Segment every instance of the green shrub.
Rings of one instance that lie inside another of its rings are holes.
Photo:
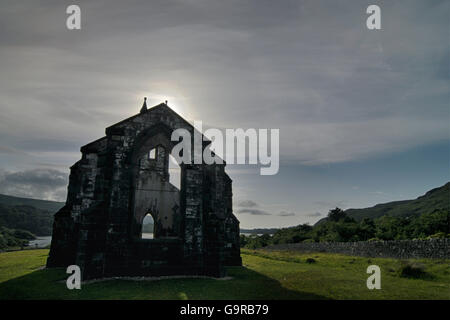
[[[0,242],[0,246],[1,248],[12,247],[22,247],[27,245],[28,244],[28,240],[16,237],[15,233],[19,231],[17,230],[9,229],[4,227],[0,227],[0,233],[1,237]],[[21,234],[20,230],[18,234]]]
[[[417,263],[404,262],[400,268],[398,272],[400,277],[419,279],[428,278],[431,276],[425,271],[425,269],[424,265]]]
[[[17,229],[13,231],[13,236],[20,239],[31,240],[32,240],[36,239],[35,235],[28,231],[24,230]]]
[[[437,233],[436,233],[427,237],[426,239],[442,239],[447,237],[445,232],[439,232]]]

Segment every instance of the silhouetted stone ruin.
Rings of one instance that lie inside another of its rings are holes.
[[[145,101],[141,112],[106,129],[106,136],[81,147],[82,158],[71,167],[66,205],[55,214],[51,247],[46,267],[66,267],[74,264],[81,268],[83,279],[120,276],[199,275],[224,276],[224,265],[241,265],[239,238],[239,222],[232,212],[232,181],[225,172],[225,164],[180,164],[181,177],[180,190],[169,182],[169,154],[178,142],[171,141],[171,133],[180,127],[190,131],[194,147],[194,127],[163,103],[148,110]],[[150,213],[154,221],[154,239],[141,239],[143,218]],[[204,149],[211,141],[205,141],[202,145]]]

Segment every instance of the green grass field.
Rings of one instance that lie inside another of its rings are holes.
[[[253,251],[243,249],[242,254],[244,267],[228,267],[228,274],[232,279],[224,280],[191,278],[150,281],[113,280],[83,284],[81,290],[67,290],[65,280],[68,276],[63,269],[43,269],[49,250],[34,250],[0,253],[0,299],[450,299],[450,260],[415,260],[425,266],[427,277],[421,279],[401,278],[397,272],[401,265],[399,260],[381,258],[373,259],[334,254],[319,253],[315,254],[303,254],[292,252],[279,252]],[[374,263],[381,267],[381,290],[368,290],[366,286],[366,267]],[[314,258],[316,263],[308,264],[306,258]]]

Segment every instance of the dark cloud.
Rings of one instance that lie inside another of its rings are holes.
[[[258,204],[255,202],[251,200],[243,200],[237,203],[239,204],[236,204],[240,207],[252,208],[253,207],[258,207]]]
[[[323,215],[319,212],[315,212],[315,213],[306,214],[305,216],[310,217],[319,217]]]
[[[0,171],[0,193],[16,196],[28,197],[32,198],[50,200],[61,201],[65,201],[66,190],[68,182],[68,177],[67,173],[51,169],[36,169],[32,170],[29,170],[17,172],[12,172]]]
[[[14,148],[26,151],[38,151],[47,152],[52,151],[65,152],[69,151],[70,152],[78,151],[81,145],[86,144],[85,142],[81,141],[75,141],[55,139],[27,139],[18,141],[14,144]]]
[[[263,210],[257,209],[248,208],[245,208],[237,210],[237,213],[242,214],[260,215],[271,215],[271,214]]]
[[[297,215],[293,212],[281,211],[279,214],[279,216],[286,217],[293,216]]]

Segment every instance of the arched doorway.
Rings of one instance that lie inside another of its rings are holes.
[[[141,239],[153,239],[154,237],[154,220],[150,212],[144,216],[144,218],[142,224]]]

